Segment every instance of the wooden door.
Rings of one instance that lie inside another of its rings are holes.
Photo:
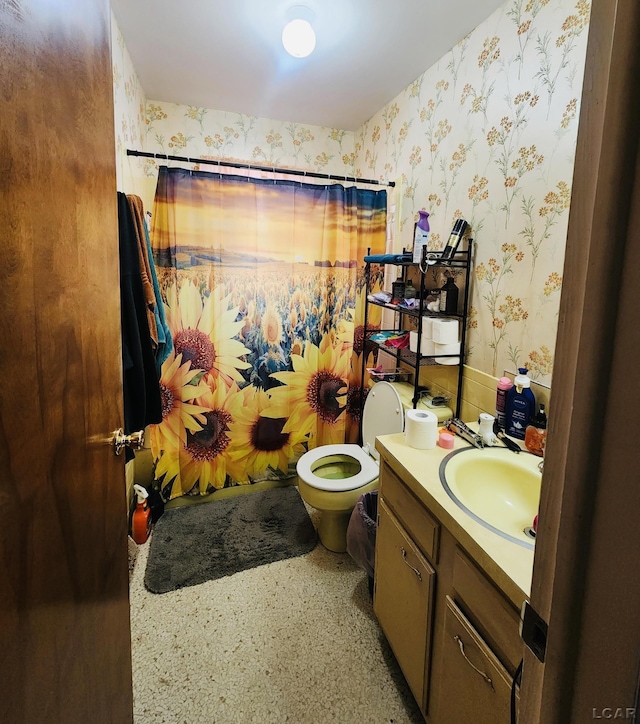
[[[639,424],[640,386],[634,376],[640,346],[638,270],[640,266],[640,96],[640,4],[635,0],[593,0],[592,5],[560,309],[552,392],[531,597],[531,605],[549,625],[545,663],[540,663],[529,649],[525,654],[522,683],[521,724],[576,724],[597,719],[639,720],[640,692],[638,684],[640,628],[640,599],[638,589],[640,490],[637,473],[640,468]]]
[[[123,461],[108,444],[109,433],[123,424],[114,128],[110,40],[110,8],[108,0],[3,0],[0,5],[0,310],[3,322],[0,378],[0,721],[15,724],[31,722],[103,722],[111,724],[132,721],[132,704],[126,537],[127,517]]]

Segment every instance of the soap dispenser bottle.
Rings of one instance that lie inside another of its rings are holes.
[[[525,438],[525,446],[530,453],[543,457],[544,453],[544,449],[546,440],[547,418],[544,404],[540,404],[538,412],[532,420],[530,425],[526,427]]]
[[[147,504],[148,492],[143,486],[136,484],[133,486],[137,497],[137,502],[132,519],[132,538],[138,544],[142,544],[146,542],[150,534],[152,521],[151,516],[151,510]]]
[[[505,431],[508,435],[517,439],[524,440],[525,438],[526,429],[535,413],[535,396],[530,387],[531,382],[527,375],[528,371],[527,368],[519,368],[519,374],[515,377],[514,384],[507,392],[505,417]]]

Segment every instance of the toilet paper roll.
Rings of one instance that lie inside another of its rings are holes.
[[[417,331],[410,331],[410,346],[409,344],[410,351],[416,353],[418,349],[418,335]]]
[[[435,344],[435,350],[434,354],[439,355],[447,355],[458,354],[460,351],[460,343],[458,342],[448,344]],[[435,361],[440,364],[445,365],[455,365],[459,364],[459,357],[436,357]]]
[[[406,444],[413,448],[423,450],[436,448],[438,420],[436,415],[431,411],[419,409],[410,409],[405,412],[405,440]]]
[[[432,339],[437,344],[451,344],[459,341],[459,327],[458,320],[452,319],[434,319],[432,327]]]
[[[433,317],[423,316],[422,319],[422,336],[423,340],[433,340],[433,329],[432,331]]]
[[[420,346],[420,353],[424,356],[433,356],[435,353],[435,343],[430,339],[425,339],[423,336]],[[416,353],[418,349],[418,333],[415,331],[410,331],[410,342],[409,347],[410,351]]]
[[[433,340],[429,339],[423,339],[421,346],[421,354],[424,356],[433,356],[435,353],[435,344]]]

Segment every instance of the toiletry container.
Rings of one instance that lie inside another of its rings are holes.
[[[404,294],[404,299],[415,299],[417,295],[417,291],[413,284],[413,283],[410,279],[406,282]]]
[[[528,371],[527,368],[519,368],[519,373],[515,378],[513,387],[508,390],[506,399],[505,422],[505,431],[508,435],[524,441],[526,429],[535,413],[535,397],[533,392],[530,388],[530,380],[527,375]]]
[[[487,413],[480,413],[478,421],[479,425],[479,433],[485,446],[492,446],[496,444],[497,438],[493,430],[495,417]]]
[[[529,452],[539,456],[543,456],[546,439],[547,423],[547,418],[544,404],[540,404],[538,412],[532,420],[530,425],[526,427],[525,436],[525,446]]]
[[[459,291],[452,276],[448,277],[440,292],[439,311],[448,314],[456,314],[458,307],[458,299]]]
[[[419,209],[419,219],[416,223],[414,229],[413,257],[412,258],[413,263],[419,263],[422,261],[423,249],[427,246],[430,230],[428,219],[429,213]]]
[[[405,282],[400,273],[398,277],[392,284],[392,296],[391,303],[396,304],[400,303],[405,297]]]
[[[504,376],[499,379],[497,386],[496,401],[496,419],[501,428],[505,429],[506,409],[506,399],[508,390],[513,386],[513,384],[509,377]]]
[[[147,504],[148,492],[143,486],[136,484],[133,486],[137,497],[137,502],[132,519],[132,538],[138,544],[142,544],[146,542],[150,534],[152,521],[151,516],[151,510]]]
[[[442,260],[451,259],[455,254],[469,224],[463,219],[458,218],[455,223],[449,238],[442,252],[441,257]]]

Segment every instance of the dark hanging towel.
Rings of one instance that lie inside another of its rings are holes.
[[[126,195],[118,191],[119,250],[120,261],[121,315],[124,395],[124,427],[126,435],[142,429],[149,424],[162,422],[162,413],[160,389],[146,312],[146,307],[140,272],[139,254],[134,222]],[[127,459],[133,457],[127,448]]]

